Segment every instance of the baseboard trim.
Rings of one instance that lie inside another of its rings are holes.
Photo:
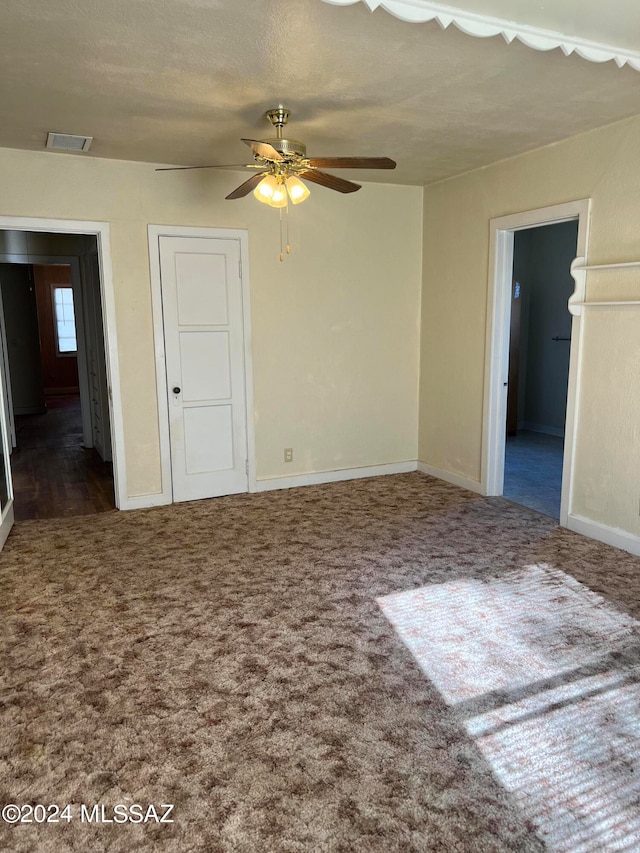
[[[423,473],[445,481],[461,488],[480,494],[484,494],[482,485],[480,481],[476,481],[454,473],[430,465],[419,461],[417,464],[417,470]]]
[[[365,467],[331,470],[333,471],[318,472],[295,475],[287,477],[257,479],[255,492],[263,492],[273,490],[285,489],[311,485],[316,485],[347,480],[380,476],[412,472],[417,470],[417,461],[406,461]]]
[[[636,556],[640,556],[640,537],[618,528],[614,528],[578,515],[569,514],[567,524],[570,530],[628,552]]]
[[[45,388],[44,391],[45,397],[66,396],[75,396],[79,395],[79,388],[76,386],[71,386],[67,387],[57,387]]]
[[[249,489],[252,493],[314,485],[363,478],[412,472],[417,470],[417,462],[412,460],[404,462],[384,464],[381,465],[302,474],[284,478],[272,478],[258,479],[255,484],[255,488]],[[125,510],[133,510],[168,505],[172,503],[171,496],[162,493],[152,494],[128,497],[118,509]]]
[[[3,546],[9,534],[14,523],[14,507],[12,503],[7,512],[3,521],[6,522],[2,528],[0,528],[0,550]]]
[[[172,499],[170,495],[160,494],[150,494],[137,496],[127,497],[119,507],[120,510],[132,510],[150,508],[160,506],[168,505],[172,503]]]
[[[44,406],[36,406],[18,407],[14,407],[14,415],[21,415],[46,414],[48,410],[47,409],[46,405]]]
[[[521,428],[519,424],[517,429],[522,429],[541,434],[564,438],[565,434],[565,428],[525,421]]]

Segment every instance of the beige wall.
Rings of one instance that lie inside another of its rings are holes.
[[[415,460],[417,452],[417,405],[422,223],[422,188],[368,184],[357,194],[342,196],[319,187],[312,190],[311,200],[291,211],[292,256],[279,263],[278,213],[250,199],[228,202],[223,197],[243,179],[238,173],[156,173],[151,165],[4,149],[0,151],[0,215],[106,221],[110,223],[129,496],[148,494],[160,491],[160,465],[147,233],[148,223],[241,228],[249,230],[256,435],[258,476],[267,477]],[[283,447],[294,447],[294,463],[283,463]]]
[[[591,196],[592,206],[589,262],[598,263],[640,260],[640,118],[634,118],[430,187],[425,189],[419,436],[419,460],[475,481],[480,479],[482,417],[490,219]],[[584,359],[579,401],[574,500],[570,512],[640,535],[640,311],[635,308],[586,311],[583,328]],[[640,299],[639,270],[633,273],[614,271],[598,283],[598,292]]]

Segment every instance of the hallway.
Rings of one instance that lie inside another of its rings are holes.
[[[564,440],[560,437],[524,430],[520,430],[516,436],[508,436],[506,445],[504,487],[503,496],[507,499],[559,520],[560,511]]]
[[[103,462],[96,450],[83,448],[80,400],[77,396],[48,397],[46,414],[16,416],[17,447],[11,456],[11,464],[15,497],[14,509],[16,520],[64,517],[99,513],[115,509],[112,464]]]

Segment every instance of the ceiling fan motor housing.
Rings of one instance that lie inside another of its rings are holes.
[[[306,145],[298,140],[282,138],[283,127],[287,124],[290,115],[290,111],[282,105],[279,106],[266,112],[265,116],[276,130],[277,136],[278,137],[260,140],[271,145],[282,155],[286,157],[306,157]]]
[[[280,138],[269,138],[261,140],[261,141],[269,144],[285,157],[306,157],[306,145],[299,140]]]

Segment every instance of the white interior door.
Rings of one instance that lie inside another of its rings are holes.
[[[160,261],[169,415],[173,501],[183,501],[248,491],[246,401],[240,249],[239,241],[206,237],[162,237],[160,241]]]

